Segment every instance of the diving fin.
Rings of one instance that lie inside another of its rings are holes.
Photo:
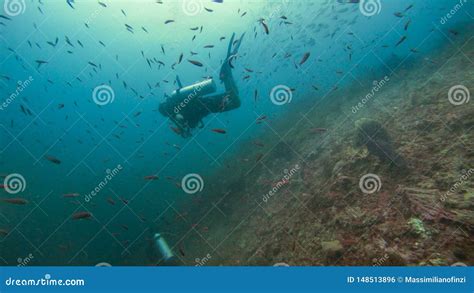
[[[179,77],[177,74],[176,79],[176,81],[178,85],[178,89],[181,89],[183,87]]]

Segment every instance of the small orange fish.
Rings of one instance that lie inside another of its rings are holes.
[[[264,19],[260,19],[259,21],[263,27],[266,34],[268,35],[269,33],[269,29],[267,24],[266,24]]]
[[[109,198],[111,197],[107,198],[107,202],[112,205],[115,205],[115,201],[111,198]]]
[[[51,162],[55,164],[61,164],[61,161],[58,159],[52,156],[47,156],[49,155],[45,156],[45,160],[46,159]]]
[[[63,197],[68,198],[80,197],[79,196],[81,195],[78,193],[70,193],[66,194],[63,194]]]
[[[92,217],[92,214],[90,212],[82,211],[83,212],[78,212],[72,215],[72,219],[74,220],[83,219],[88,219]]]
[[[194,65],[200,67],[204,66],[203,65],[201,62],[193,60],[189,60],[188,58],[188,62],[189,62]]]
[[[310,52],[306,52],[303,56],[299,64],[300,66],[306,62],[310,56]]]
[[[29,202],[25,199],[21,198],[5,198],[7,199],[3,199],[1,200],[7,203],[19,205],[24,205],[28,203]]]
[[[226,134],[226,130],[217,128],[210,130],[216,133],[222,134]]]
[[[312,128],[311,131],[313,133],[323,133],[327,131],[327,129],[325,128]]]

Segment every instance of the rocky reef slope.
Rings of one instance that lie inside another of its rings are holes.
[[[242,148],[242,152],[206,185],[206,194],[198,206],[195,201],[181,204],[198,220],[175,246],[186,244],[188,253],[179,256],[184,265],[200,264],[203,256],[207,265],[430,265],[474,264],[474,109],[469,97],[474,91],[474,40],[452,44],[442,51],[425,58],[409,68],[399,68],[375,90],[359,87],[336,91],[315,104],[301,105],[301,109],[270,125],[268,133],[258,139],[265,145],[257,148],[252,142]]]

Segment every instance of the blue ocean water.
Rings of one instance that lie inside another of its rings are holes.
[[[113,1],[4,1],[0,30],[0,86],[2,106],[0,120],[0,172],[5,179],[11,174],[20,175],[20,190],[9,191],[7,180],[0,192],[2,198],[23,198],[28,204],[2,203],[0,207],[1,259],[5,265],[17,265],[30,255],[32,265],[93,265],[102,261],[119,265],[153,263],[146,247],[151,238],[148,229],[165,225],[177,240],[188,231],[172,227],[179,208],[172,203],[195,200],[182,187],[182,178],[189,174],[198,174],[197,185],[203,185],[201,200],[206,200],[206,186],[220,184],[215,178],[242,148],[245,143],[273,130],[271,121],[324,99],[331,92],[357,83],[370,88],[372,82],[392,73],[402,63],[407,66],[435,52],[445,44],[450,29],[459,30],[464,23],[472,22],[472,3],[454,1],[368,1],[373,6],[363,7],[364,1],[256,1]],[[229,41],[233,33],[239,36],[245,33],[239,52],[233,61],[233,74],[240,93],[241,107],[232,111],[206,116],[203,129],[195,129],[191,138],[182,138],[170,129],[172,123],[158,112],[158,106],[177,88],[176,75],[185,86],[213,76],[220,93],[225,89],[218,79]],[[79,211],[91,213],[93,218],[74,220],[70,217]],[[97,92],[104,88],[105,101],[97,101]],[[282,106],[275,102],[275,95],[282,95]],[[259,117],[271,124],[255,124]],[[193,65],[188,60],[200,61],[202,66]],[[226,130],[224,135],[212,129]]]

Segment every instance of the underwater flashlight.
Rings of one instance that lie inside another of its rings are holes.
[[[155,246],[157,247],[161,254],[164,260],[167,261],[174,259],[175,257],[171,249],[165,240],[161,235],[160,233],[155,233],[153,238]]]

